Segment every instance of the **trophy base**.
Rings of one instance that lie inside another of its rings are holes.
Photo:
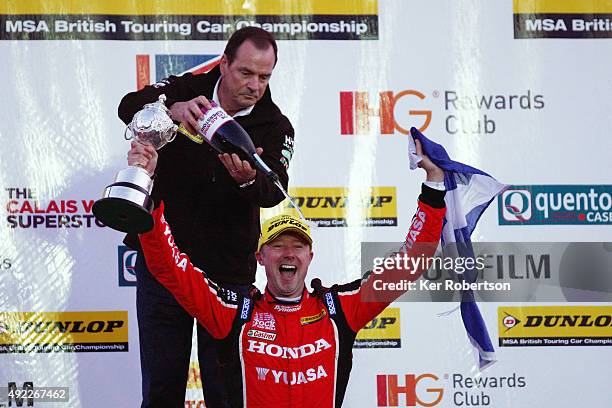
[[[115,230],[127,233],[142,233],[150,231],[154,225],[154,221],[150,212],[153,206],[153,202],[151,201],[148,209],[138,204],[122,198],[112,197],[98,199],[94,204],[92,210],[96,218],[106,226]]]
[[[102,198],[96,201],[92,207],[92,211],[96,218],[106,226],[119,231],[129,233],[141,233],[149,231],[153,228],[154,222],[150,212],[154,206],[150,194],[152,187],[152,181],[148,175],[142,168],[131,166],[119,172],[116,177],[114,183],[106,187]]]

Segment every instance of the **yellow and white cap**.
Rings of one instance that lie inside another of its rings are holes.
[[[313,241],[310,232],[310,228],[307,223],[298,218],[291,215],[283,214],[271,218],[265,221],[262,226],[257,250],[260,251],[263,245],[273,240],[285,232],[294,232],[300,235],[312,246]]]

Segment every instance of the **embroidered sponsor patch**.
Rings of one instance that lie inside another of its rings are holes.
[[[301,304],[297,304],[299,305],[275,305],[274,309],[281,312],[295,312],[300,310],[301,308]]]
[[[273,380],[276,384],[283,383],[287,385],[297,385],[304,384],[315,381],[328,376],[322,364],[318,366],[319,367],[306,369],[305,371],[284,371],[266,368],[264,367],[256,367],[258,381],[267,381],[267,375],[270,371],[272,374],[269,380]]]
[[[405,243],[408,248],[412,248],[418,237],[426,221],[426,213],[418,208],[417,212],[413,218],[410,229],[407,235]]]
[[[276,330],[275,325],[275,321],[274,317],[271,313],[263,312],[256,312],[254,316],[253,321],[252,327],[260,329],[274,331]]]
[[[240,317],[242,320],[246,320],[248,317],[248,313],[251,301],[251,299],[247,298],[245,298],[243,302],[243,304]]]
[[[286,136],[285,134],[285,139],[283,145],[284,148],[289,151],[293,154],[294,142],[294,137],[287,134]]]
[[[305,325],[309,324],[314,323],[322,319],[326,316],[326,312],[323,308],[320,313],[316,315],[303,317],[300,319],[301,325]]]
[[[281,157],[280,160],[281,164],[286,168],[284,169],[288,169],[289,165],[289,164],[288,160],[284,157]]]
[[[238,302],[238,293],[231,290],[223,287],[219,287],[218,290],[220,294],[220,297],[227,302],[235,304],[239,303]]]
[[[291,161],[294,151],[294,141],[293,137],[289,135],[285,135],[285,140],[283,144],[283,148],[281,152],[282,158],[281,156],[280,161],[286,169],[288,169],[290,160]]]
[[[247,336],[271,341],[275,340],[276,336],[278,336],[274,333],[271,333],[263,331],[252,329],[251,329],[247,332]]]
[[[281,152],[282,156],[280,159],[281,163],[287,168],[289,167],[289,163],[291,160],[293,153],[293,151],[292,150],[284,149]]]
[[[256,368],[257,373],[258,377],[258,380],[265,381],[266,377],[266,376],[270,370],[269,368],[257,367]]]
[[[309,343],[293,347],[281,346],[277,344],[271,344],[264,341],[247,339],[248,345],[247,351],[253,353],[264,354],[273,357],[288,359],[298,359],[315,354],[319,353],[325,350],[332,348],[332,345],[323,338],[320,338],[313,343]]]
[[[334,315],[336,314],[335,303],[333,299],[333,296],[330,291],[325,294],[325,299],[327,304],[330,315]]]

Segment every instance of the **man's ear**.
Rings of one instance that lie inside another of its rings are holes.
[[[260,251],[259,251],[255,253],[255,256],[258,263],[263,266],[263,257]]]
[[[224,54],[223,54],[220,60],[219,64],[222,76],[227,71],[229,64],[229,62],[226,55]]]

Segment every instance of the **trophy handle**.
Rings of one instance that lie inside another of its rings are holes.
[[[128,125],[125,130],[124,133],[124,137],[126,140],[130,140],[134,138],[134,136],[131,127]],[[128,138],[128,130],[130,134]]]
[[[171,131],[172,135],[167,141],[167,143],[168,143],[172,142],[175,138],[177,133],[178,127],[175,123]]]

